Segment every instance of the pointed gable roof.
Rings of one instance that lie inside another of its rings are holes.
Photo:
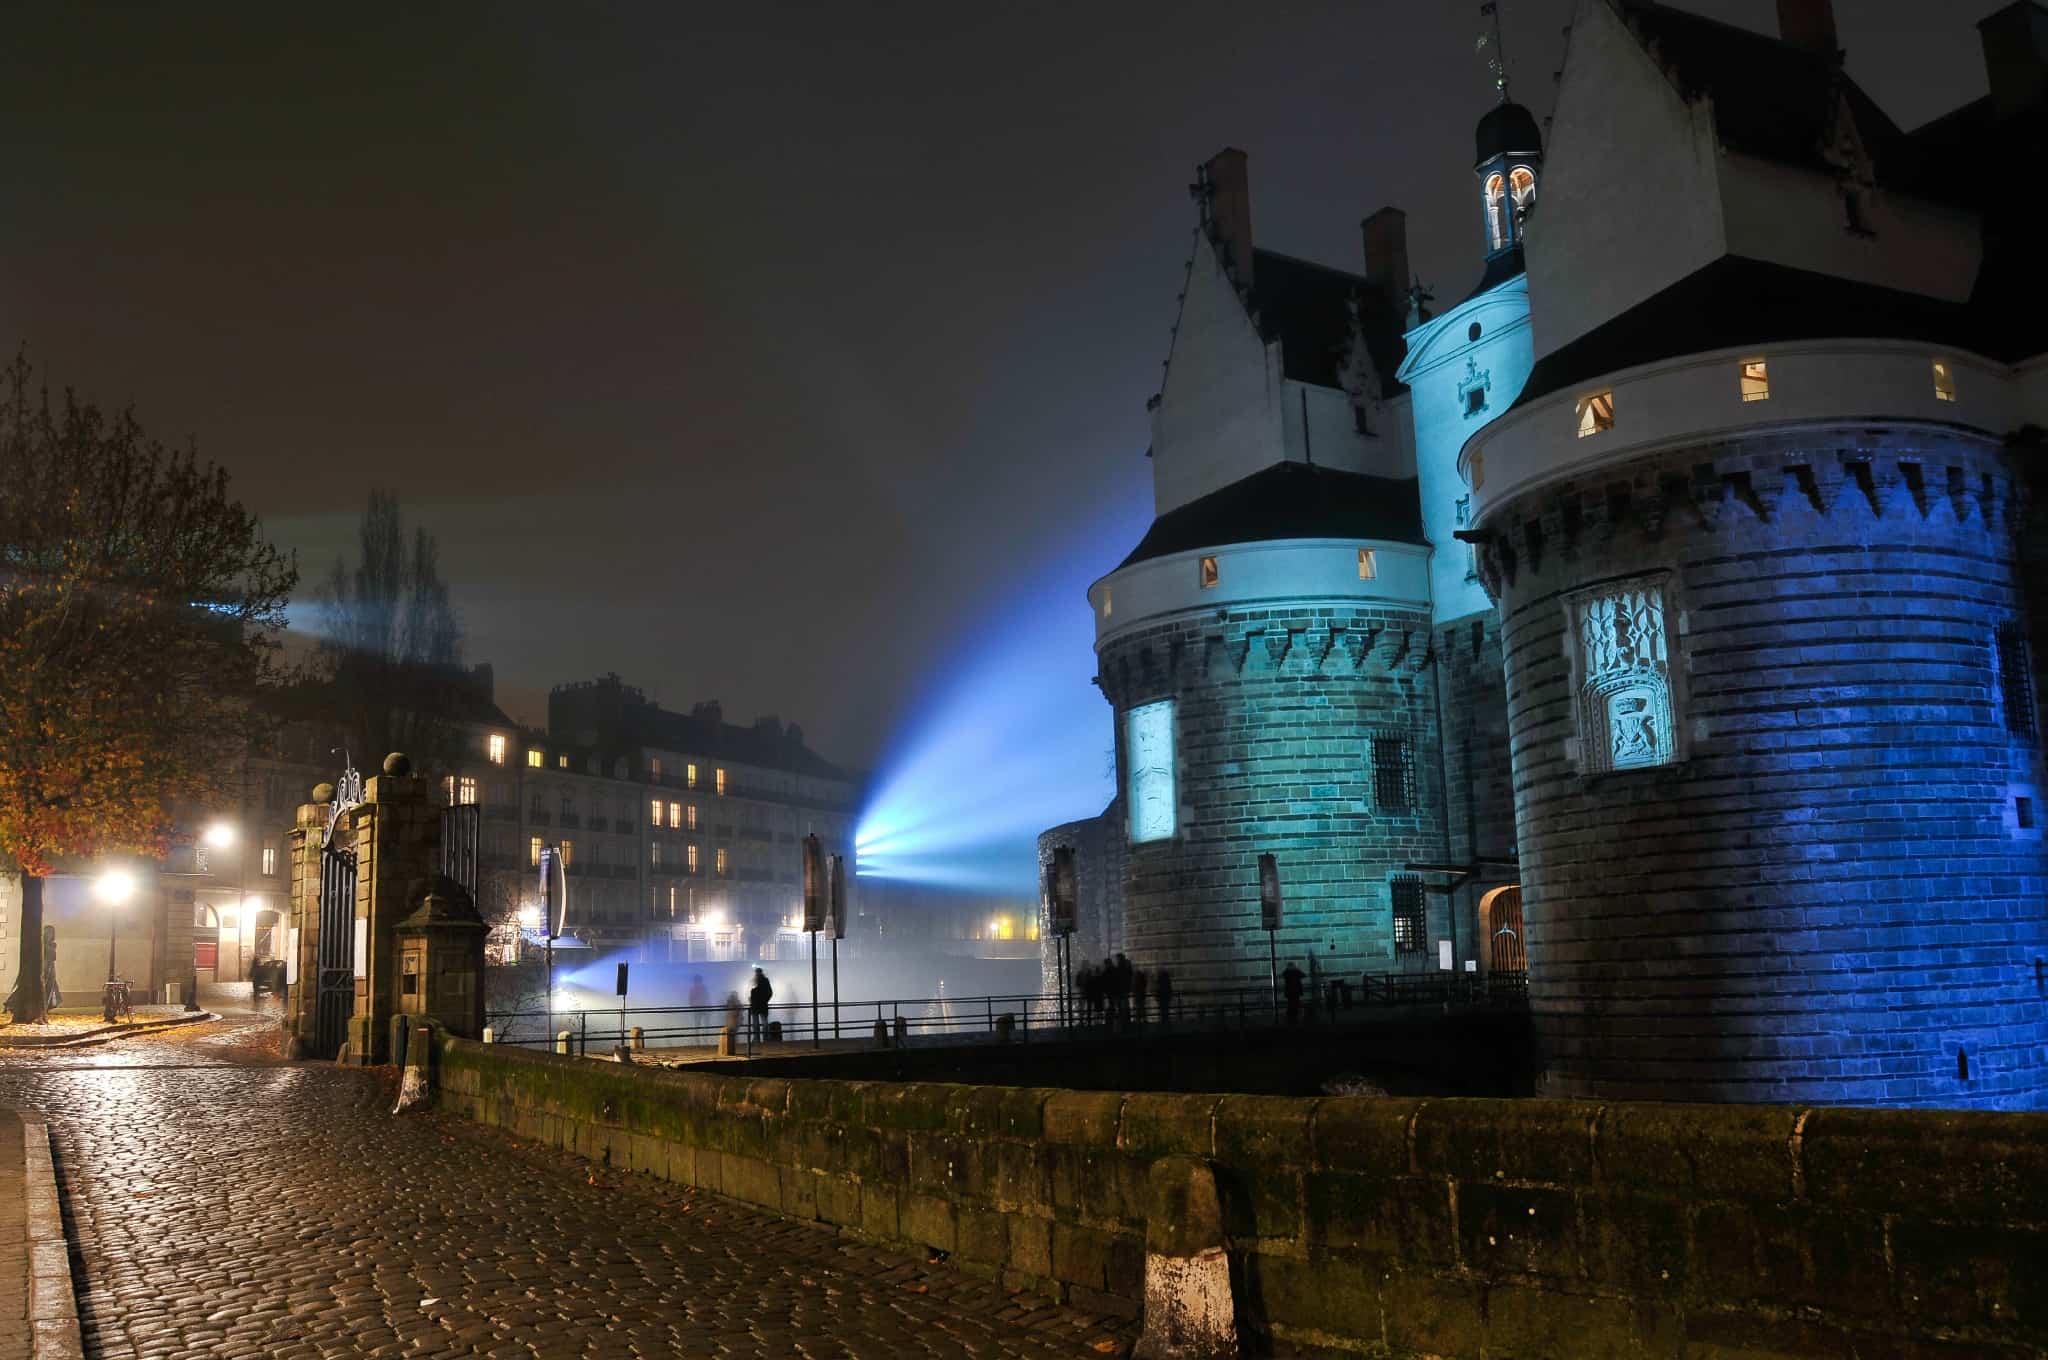
[[[1331,388],[1342,386],[1341,373],[1353,337],[1352,307],[1356,307],[1357,323],[1386,397],[1402,389],[1392,377],[1403,355],[1402,325],[1389,298],[1363,276],[1262,249],[1254,250],[1250,304],[1265,338],[1281,344],[1284,375],[1289,379]]]
[[[1780,39],[1692,14],[1651,0],[1610,0],[1629,28],[1686,100],[1710,99],[1719,140],[1730,149],[1765,159],[1825,170],[1836,169],[1827,152],[1837,142],[1839,111],[1845,99],[1864,151],[1881,163],[1902,135],[1894,122],[1832,61]]]

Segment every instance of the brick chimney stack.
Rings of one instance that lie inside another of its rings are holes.
[[[1246,152],[1227,147],[1209,159],[1200,169],[1196,192],[1201,208],[1203,225],[1213,240],[1219,245],[1240,289],[1249,290],[1252,286],[1253,245]]]
[[[1840,64],[1841,53],[1831,0],[1777,0],[1780,35],[1785,42],[1822,58],[1832,64]]]
[[[1364,219],[1361,224],[1366,280],[1379,289],[1399,313],[1404,309],[1410,273],[1405,224],[1405,211],[1387,205]]]

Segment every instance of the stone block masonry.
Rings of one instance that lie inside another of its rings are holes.
[[[2048,1099],[2048,849],[2042,838],[2042,757],[2029,670],[2010,464],[1996,444],[1954,431],[1809,428],[1672,449],[1511,499],[1486,514],[1487,562],[1503,617],[1533,1014],[1550,1096],[2040,1108]],[[1588,773],[1587,697],[1566,612],[1572,600],[1621,580],[1661,589],[1674,743],[1668,762]]]
[[[444,1038],[438,1053],[442,1103],[453,1112],[616,1166],[708,1190],[877,1241],[944,1250],[969,1270],[1101,1310],[1136,1311],[1141,1297],[1152,1166],[1165,1157],[1196,1157],[1213,1167],[1243,1317],[1281,1341],[1372,1356],[1768,1357],[1868,1355],[2021,1360],[2048,1346],[2048,1115],[2002,1113],[1474,1100],[1385,1100],[1104,1092],[663,1073]]]

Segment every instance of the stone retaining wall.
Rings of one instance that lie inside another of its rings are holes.
[[[1163,1155],[1192,1154],[1215,1165],[1242,1313],[1280,1337],[1383,1357],[1834,1356],[2019,1360],[2048,1348],[2048,1119],[2032,1114],[1510,1101],[1171,1095],[656,1072],[446,1039],[438,1051],[444,1108],[603,1161],[889,1242],[942,1249],[967,1268],[1095,1308],[1135,1311],[1142,1284],[1149,1165]]]

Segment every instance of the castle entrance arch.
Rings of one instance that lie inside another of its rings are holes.
[[[1527,968],[1521,886],[1507,885],[1490,890],[1482,896],[1478,908],[1483,956],[1488,973],[1525,973]]]

